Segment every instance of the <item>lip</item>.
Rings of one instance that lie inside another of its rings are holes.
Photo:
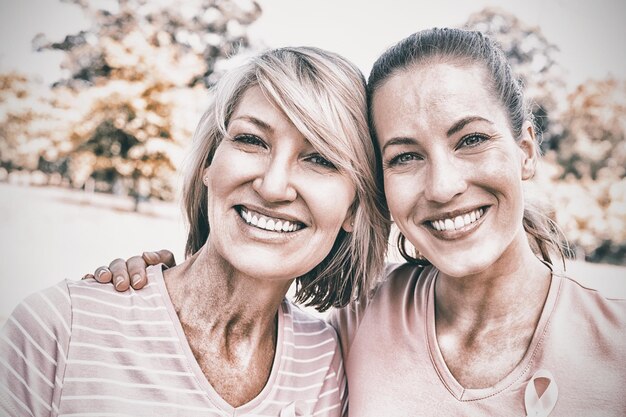
[[[236,211],[240,211],[242,207],[248,211],[253,211],[263,215],[263,216],[275,218],[285,221],[285,220],[294,223],[300,223],[304,227],[310,226],[306,222],[300,219],[295,215],[279,211],[269,209],[250,204],[238,204],[233,207]]]
[[[287,242],[299,236],[307,227],[304,226],[297,230],[285,233],[286,232],[278,232],[260,228],[246,222],[241,216],[240,211],[242,207],[250,210],[257,211],[245,206],[239,205],[233,207],[233,211],[239,230],[249,239],[267,244],[279,244]],[[274,216],[267,214],[262,214],[265,216]],[[268,213],[267,209],[262,213]]]
[[[424,219],[421,223],[427,224],[432,221],[438,220],[442,220],[448,218],[454,218],[460,215],[464,215],[465,214],[481,208],[487,211],[490,206],[488,205],[476,205],[474,206],[469,206],[465,208],[457,209],[449,211],[442,212]]]
[[[428,220],[425,220],[422,224],[428,231],[436,237],[443,240],[455,240],[467,237],[471,234],[483,223],[485,218],[488,217],[491,206],[474,206],[474,209],[463,209],[451,211],[436,215],[445,217],[432,217]],[[463,227],[464,228],[453,230],[437,230],[431,226],[430,222],[436,220],[441,220],[447,218],[451,218],[482,208],[484,211],[483,215],[479,219],[472,223]]]

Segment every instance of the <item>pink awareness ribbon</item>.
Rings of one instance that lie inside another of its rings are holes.
[[[543,369],[536,371],[535,373],[527,384],[525,391],[525,407],[527,417],[547,417],[552,411],[556,404],[558,396],[558,389],[554,378],[550,371]],[[541,396],[538,395],[535,384],[535,380],[541,378],[548,379],[548,384],[545,390]]]

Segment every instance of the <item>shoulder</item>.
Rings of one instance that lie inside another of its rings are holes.
[[[68,290],[68,281],[62,281],[56,285],[33,294],[26,298],[17,306],[0,331],[0,369],[0,415],[8,410],[7,415],[21,415],[15,411],[23,408],[32,415],[48,415],[52,405],[58,401],[57,384],[62,381],[70,344],[72,324],[71,303]]]
[[[22,337],[35,338],[51,336],[56,339],[63,338],[69,339],[71,323],[71,301],[68,286],[72,282],[64,280],[55,285],[32,294],[19,303],[5,324],[5,333],[10,333],[14,331],[21,333]]]
[[[384,275],[370,292],[361,294],[359,298],[345,307],[331,311],[329,321],[337,331],[339,335],[343,352],[346,358],[349,353],[351,344],[361,326],[368,321],[372,324],[386,323],[389,317],[391,321],[403,310],[399,307],[404,304],[416,302],[415,296],[420,293],[426,293],[425,289],[430,278],[435,274],[436,270],[431,267],[423,267],[407,263],[400,263],[396,264],[388,264],[385,268]],[[371,316],[372,320],[367,319]]]
[[[110,284],[102,284],[92,279],[68,282],[68,289],[72,304],[75,308],[83,310],[88,308],[92,311],[96,312],[100,310],[104,313],[111,314],[113,308],[119,308],[129,310],[139,310],[152,306],[156,307],[162,305],[161,296],[162,293],[160,287],[163,285],[162,274],[153,267],[148,267],[148,283],[140,290],[135,290],[131,289],[125,292],[119,292]]]
[[[323,366],[326,364],[334,364],[333,367],[336,367],[341,359],[341,351],[339,347],[339,341],[336,332],[333,327],[322,319],[311,315],[285,299],[283,303],[283,310],[285,318],[282,331],[283,331],[284,342],[288,345],[287,349],[291,352],[292,360],[298,363]]]
[[[555,273],[554,275],[561,280],[558,302],[561,308],[570,309],[573,315],[582,316],[587,319],[597,322],[602,321],[607,321],[622,328],[626,327],[626,299],[620,295],[609,295],[594,288],[588,283],[582,283],[577,279],[571,278],[563,274]]]
[[[419,284],[423,285],[430,276],[434,275],[435,269],[431,267],[422,267],[417,265],[406,263],[395,263],[386,265],[383,276],[374,288],[367,292],[363,292],[358,299],[343,308],[332,311],[330,320],[333,324],[338,320],[342,318],[349,318],[353,321],[359,322],[365,314],[367,309],[373,304],[379,304],[387,299],[396,300],[400,297],[407,295],[413,297],[414,288]]]
[[[283,301],[283,308],[284,314],[290,317],[293,330],[294,338],[297,342],[310,345],[331,338],[336,341],[337,336],[333,327],[323,319],[315,316],[303,310],[298,306],[287,300]]]
[[[425,266],[427,267],[409,263],[399,263],[386,265],[384,277],[374,291],[374,295],[381,293],[394,293],[399,291],[404,292],[407,287],[413,287],[419,283],[423,283],[425,279],[433,275],[437,270],[431,266]]]

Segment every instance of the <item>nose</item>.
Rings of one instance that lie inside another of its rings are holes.
[[[469,173],[459,163],[448,155],[445,155],[440,157],[431,159],[425,180],[425,195],[428,200],[438,203],[447,203],[456,196],[463,193],[467,188],[466,175]]]
[[[292,183],[293,176],[291,170],[291,165],[288,158],[280,157],[271,157],[264,171],[253,180],[253,188],[265,201],[272,202],[287,202],[295,200],[297,193]]]

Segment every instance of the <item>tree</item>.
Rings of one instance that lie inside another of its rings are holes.
[[[57,158],[67,162],[67,174],[75,187],[82,187],[88,178],[95,178],[97,189],[105,191],[127,190],[138,199],[151,196],[170,200],[174,194],[177,167],[181,164],[183,146],[191,136],[196,122],[207,101],[206,87],[213,84],[217,62],[250,47],[245,28],[260,15],[260,7],[252,0],[192,0],[178,1],[118,0],[115,10],[98,9],[88,0],[70,0],[90,18],[91,26],[87,29],[67,36],[60,42],[50,42],[40,34],[32,41],[37,50],[59,50],[65,53],[63,65],[70,75],[54,84],[54,106],[63,110],[67,128],[65,140],[57,145]]]
[[[560,119],[560,115],[563,110],[560,105],[565,97],[566,93],[562,68],[557,61],[558,48],[547,40],[539,28],[526,25],[513,15],[505,11],[494,8],[487,8],[470,16],[464,26],[468,29],[481,31],[488,34],[497,41],[505,53],[515,73],[522,81],[528,98],[534,102],[533,113],[543,140],[542,145],[542,150],[554,149],[558,148],[563,128]]]
[[[46,93],[46,89],[41,83],[26,76],[15,72],[0,74],[0,167],[10,170],[17,169],[23,169],[31,171],[38,169],[39,158],[54,148],[55,134],[59,129],[55,115],[55,109],[51,106],[50,98]]]
[[[563,177],[572,175],[576,178],[590,178],[594,180],[602,178],[617,180],[626,177],[626,82],[622,80],[610,79],[603,80],[592,80],[580,85],[576,89],[568,98],[568,107],[563,116],[565,130],[560,144],[558,156],[559,163],[564,167]]]

